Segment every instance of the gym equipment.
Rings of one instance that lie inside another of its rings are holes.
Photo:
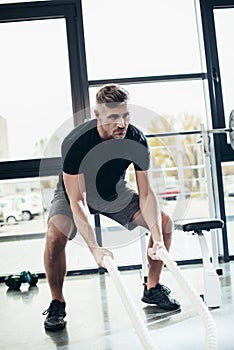
[[[216,329],[215,324],[213,318],[206,305],[198,295],[194,288],[190,284],[187,279],[183,276],[180,270],[164,248],[159,248],[157,252],[157,258],[161,259],[167,266],[169,270],[172,274],[176,280],[181,286],[188,297],[191,301],[203,320],[206,332],[206,350],[217,350],[217,340]],[[115,264],[113,259],[109,256],[105,256],[103,260],[106,267],[112,278],[116,288],[128,313],[133,325],[142,344],[146,350],[158,350],[158,347],[154,343],[149,333],[147,328],[144,323],[137,308],[129,295],[127,290],[125,286],[120,273]]]
[[[213,318],[208,308],[197,293],[196,291],[187,279],[182,273],[180,269],[178,268],[176,264],[170,257],[167,251],[163,248],[159,248],[157,252],[157,257],[161,259],[165,264],[178,283],[180,284],[187,296],[191,301],[193,305],[202,319],[205,327],[206,339],[206,350],[217,350],[217,339],[216,326]]]
[[[215,217],[216,213],[215,207],[214,186],[213,176],[211,171],[212,167],[211,160],[211,156],[209,140],[208,134],[206,133],[204,124],[201,124],[202,134],[203,148],[204,158],[206,178],[206,184],[208,196],[208,203],[209,217],[211,218]],[[211,229],[210,235],[211,233],[212,253],[212,263],[214,268],[222,274],[222,270],[219,266],[218,253],[218,243],[217,234],[215,230]]]
[[[201,130],[191,130],[189,131],[173,132],[163,133],[147,134],[146,136],[147,138],[162,137],[173,136],[184,135],[197,134],[201,134],[204,132]],[[214,134],[227,133],[229,134],[232,148],[234,149],[234,137],[232,136],[234,133],[234,117],[231,122],[232,123],[232,127],[228,128],[224,128],[208,129],[204,131],[208,134]]]
[[[141,316],[137,308],[129,294],[125,286],[120,273],[112,258],[109,256],[104,256],[103,262],[107,270],[111,276],[125,308],[126,308],[128,314],[136,331],[140,341],[146,350],[159,350],[159,348],[155,345]]]
[[[205,157],[204,157],[207,180],[207,189],[209,205],[209,214],[210,218],[219,216],[219,213],[216,213],[214,202],[214,186],[213,188],[214,177],[211,171],[211,160],[210,141],[209,134],[221,134],[226,133],[229,137],[230,145],[234,151],[234,110],[232,110],[229,116],[229,128],[222,128],[210,129],[206,130],[203,124],[201,124],[201,130],[196,130],[177,132],[173,132],[150,134],[146,134],[147,138],[163,137],[185,135],[197,135],[195,134],[201,135]],[[218,252],[217,235],[214,229],[211,231],[212,253],[212,258],[213,264],[217,270],[222,271],[219,267],[218,258]]]
[[[146,134],[147,138],[161,137],[170,136],[184,135],[197,134],[204,134],[204,131],[207,135],[210,134],[214,134],[227,133],[229,136],[230,144],[233,149],[234,149],[234,110],[232,110],[229,116],[229,128],[220,128],[204,130],[193,130],[189,131],[173,132],[164,133],[152,134]]]
[[[218,275],[222,275],[222,270],[219,266],[218,253],[217,228],[223,228],[223,223],[220,219],[220,226],[216,227],[215,225],[209,228],[209,223],[214,221],[213,217],[219,216],[219,211],[217,214],[215,207],[215,201],[214,194],[215,190],[214,183],[214,177],[211,171],[212,166],[211,161],[210,141],[209,134],[218,134],[225,133],[229,134],[230,144],[234,151],[234,110],[232,110],[229,117],[229,128],[214,129],[206,130],[203,124],[201,124],[201,130],[197,130],[180,132],[147,135],[147,137],[157,137],[196,134],[200,134],[202,139],[204,154],[204,160],[206,172],[209,216],[211,218],[206,221],[208,228],[208,230],[206,224],[204,230],[210,231],[212,248],[211,254],[212,258],[212,268],[210,268],[208,254],[208,249],[204,234],[195,232],[194,233],[198,234],[200,244],[202,251],[203,257],[204,271],[205,287],[206,301],[209,307],[216,307],[220,306],[221,301],[219,301],[220,287],[217,276],[214,272],[215,270]],[[211,290],[215,285],[216,296],[211,298],[209,290]],[[145,277],[146,262],[142,258],[143,273]],[[144,234],[141,238],[142,251],[145,245],[144,240]],[[197,225],[195,221],[193,225]],[[210,281],[210,286],[208,282],[208,281]]]
[[[36,274],[32,274],[28,271],[23,271],[19,274],[11,275],[5,277],[4,281],[7,286],[8,286],[10,290],[19,290],[22,283],[29,283],[30,286],[36,286],[36,285],[38,281],[38,275]]]
[[[21,285],[20,276],[21,275],[8,275],[10,276],[6,276],[4,280],[5,284],[9,287],[10,290],[19,290]]]
[[[232,148],[234,151],[234,110],[232,110],[229,117],[229,121],[230,135],[229,133],[230,143]]]
[[[185,232],[192,232],[197,235],[199,242],[202,254],[203,267],[204,277],[204,300],[207,306],[212,308],[216,307],[220,307],[221,303],[221,291],[219,277],[214,264],[210,260],[210,256],[207,242],[205,237],[202,231],[210,231],[214,229],[222,228],[224,224],[222,220],[216,219],[206,219],[208,220],[203,220],[192,222],[186,221],[178,223],[175,223],[175,228],[182,230]]]

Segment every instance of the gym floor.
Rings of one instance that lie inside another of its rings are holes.
[[[50,295],[47,283],[44,279],[39,280],[37,287],[28,288],[26,284],[21,285],[21,291],[9,291],[4,283],[0,284],[0,308],[1,312],[0,345],[0,350],[52,349],[69,350],[73,349],[86,350],[113,350],[121,349],[138,350],[143,349],[110,276],[106,272],[105,276],[96,274],[75,276],[66,278],[64,288],[67,305],[66,329],[56,333],[45,332],[43,325],[44,317],[41,313],[48,308],[50,301]],[[124,281],[146,324],[150,334],[158,348],[162,350],[176,349],[181,350],[205,350],[205,333],[203,321],[191,304],[189,300],[170,272],[165,268],[162,275],[162,282],[171,288],[173,295],[183,304],[180,312],[166,313],[154,306],[144,304],[141,300],[142,292],[142,284],[140,270],[135,270],[121,272]],[[234,322],[234,303],[233,298],[234,280],[234,262],[219,265],[223,270],[223,274],[220,278],[222,293],[222,307],[211,310],[217,329],[218,350],[234,350],[234,333],[231,329]],[[201,265],[192,265],[180,268],[198,292],[202,294],[203,284],[203,271]]]

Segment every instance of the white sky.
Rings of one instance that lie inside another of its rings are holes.
[[[47,137],[65,120],[72,116],[68,62],[66,44],[66,38],[65,23],[63,19],[58,19],[54,20],[0,24],[0,31],[1,54],[0,61],[0,74],[1,78],[0,85],[0,115],[7,120],[10,156],[15,157],[27,156],[33,153],[34,143],[42,138]]]

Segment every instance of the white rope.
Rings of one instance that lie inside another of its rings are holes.
[[[167,251],[163,248],[159,248],[157,251],[157,257],[165,263],[172,274],[176,280],[181,286],[188,297],[191,301],[195,308],[202,318],[205,326],[206,334],[206,350],[217,350],[217,341],[216,328],[214,320],[210,312],[205,304],[202,300],[198,295],[196,291],[185,277],[177,266],[175,262],[171,259]]]
[[[104,256],[104,262],[105,266],[111,276],[117,290],[126,309],[134,327],[140,340],[142,344],[146,350],[159,350],[157,346],[153,342],[151,338],[147,328],[137,308],[129,294],[123,282],[122,277],[113,260],[110,256]]]
[[[170,257],[168,253],[163,247],[157,249],[157,257],[164,262],[167,266],[169,270],[175,278],[189,298],[200,316],[202,317],[204,324],[206,332],[206,350],[217,350],[217,341],[216,328],[214,320],[212,316],[207,307],[190,283],[181,272],[174,261]],[[147,328],[142,319],[140,314],[128,292],[125,286],[120,273],[112,258],[109,256],[104,256],[104,263],[106,267],[112,278],[116,288],[129,315],[129,316],[141,342],[146,350],[159,350],[157,346],[153,342],[151,338]]]

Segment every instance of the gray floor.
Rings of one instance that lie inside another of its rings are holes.
[[[91,350],[143,349],[109,274],[103,275],[91,275],[66,278],[64,289],[67,303],[67,326],[65,330],[55,333],[45,333],[43,326],[44,317],[42,313],[48,306],[51,298],[46,280],[39,280],[38,286],[30,289],[24,284],[19,292],[9,292],[4,284],[0,284],[0,310],[1,314],[0,327],[0,349],[57,349],[66,350],[70,349]],[[141,278],[140,271],[127,271],[121,273],[128,289],[139,310],[156,345],[162,350],[176,349],[181,350],[194,350],[205,349],[205,333],[203,323],[183,291],[169,271],[165,268],[162,277],[162,282],[168,285],[172,290],[174,295],[182,304],[182,312],[172,313],[164,313],[154,306],[147,305],[140,301],[142,293]],[[234,350],[234,334],[233,330],[234,314],[233,290],[234,286],[234,262],[220,265],[223,269],[223,275],[220,279],[222,288],[222,306],[211,311],[217,327],[218,350]],[[199,293],[203,291],[203,278],[201,266],[182,267],[182,271]]]

